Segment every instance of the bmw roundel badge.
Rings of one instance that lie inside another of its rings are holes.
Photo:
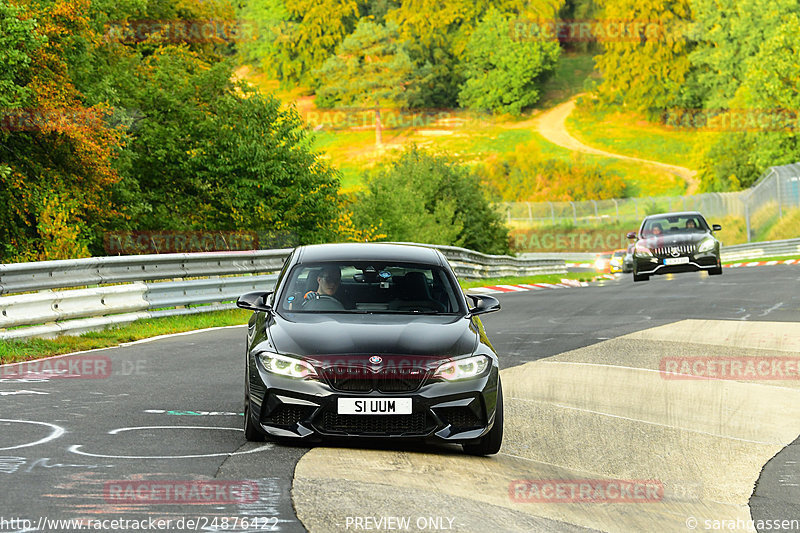
[[[379,364],[382,362],[382,358],[378,356],[373,356],[369,358],[369,362],[375,365]]]

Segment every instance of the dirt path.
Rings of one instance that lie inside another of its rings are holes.
[[[684,179],[687,184],[687,194],[693,194],[697,191],[698,183],[696,172],[688,168],[640,158],[607,152],[584,144],[570,135],[565,124],[567,118],[574,109],[576,104],[576,100],[580,94],[570,100],[542,113],[535,120],[537,131],[550,142],[573,151],[626,160],[634,161],[664,169]]]

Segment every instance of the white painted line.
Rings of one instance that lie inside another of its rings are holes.
[[[246,327],[247,323],[246,324],[238,325],[215,327],[178,333],[168,334],[158,336],[120,344],[119,346],[122,347],[132,346],[169,338],[191,335],[204,332],[229,329]]]
[[[10,447],[0,448],[0,451],[10,450],[34,446],[54,440],[62,436],[66,431],[63,427],[44,422],[24,420],[6,419],[0,419],[0,422],[5,422],[38,425],[46,426],[51,428],[54,430],[48,436],[34,442]]]
[[[750,262],[745,265],[749,267],[754,266],[758,266],[762,263],[758,262]]]
[[[67,354],[63,354],[42,358],[33,359],[17,362],[0,364],[0,367],[14,366],[19,365],[29,364],[33,361],[40,361],[68,357],[90,353],[115,349],[166,338],[175,337],[210,331],[234,328],[246,327],[248,325],[244,324],[242,325],[225,326],[208,328],[186,332],[163,335],[131,342],[109,347],[75,352]]]
[[[767,264],[765,265],[770,266],[778,264],[778,261],[769,261],[765,263]]]
[[[250,454],[272,449],[274,446],[268,442],[266,445],[250,450],[242,452],[236,452],[209,454],[199,454],[168,456],[128,456],[97,454],[81,451],[82,445],[74,445],[69,447],[68,451],[78,454],[92,457],[122,459],[183,459],[192,458],[223,457]],[[232,428],[208,426],[140,426],[138,427],[128,427],[115,429],[108,432],[111,435],[116,435],[123,432],[132,431],[158,429],[191,429],[212,430],[233,431],[242,432],[243,430],[239,428]]]
[[[541,290],[541,287],[535,286],[537,285],[525,284],[520,284],[519,287],[523,287],[529,290]]]

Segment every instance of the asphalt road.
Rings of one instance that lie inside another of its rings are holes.
[[[231,531],[305,531],[296,516],[291,497],[293,468],[308,448],[246,443],[240,430],[244,367],[244,328],[230,328],[168,338],[44,362],[38,367],[0,367],[0,507],[0,531],[71,531],[77,529],[50,522],[41,524],[39,519],[143,520],[171,520],[166,530]],[[637,331],[690,318],[728,320],[800,322],[800,266],[775,266],[728,269],[723,276],[711,278],[703,274],[683,274],[634,284],[628,276],[583,287],[500,294],[503,311],[485,317],[484,323],[505,368],[512,367]],[[750,505],[754,516],[799,518],[797,442],[776,456],[765,468]],[[61,360],[80,360],[79,377],[59,378]],[[248,528],[234,521],[248,516]]]

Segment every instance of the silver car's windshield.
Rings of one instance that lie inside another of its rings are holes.
[[[294,267],[280,296],[279,309],[289,312],[327,313],[331,312],[352,313],[411,313],[440,314],[464,312],[462,292],[442,267],[405,263],[367,262],[328,262],[324,263],[302,264]]]

